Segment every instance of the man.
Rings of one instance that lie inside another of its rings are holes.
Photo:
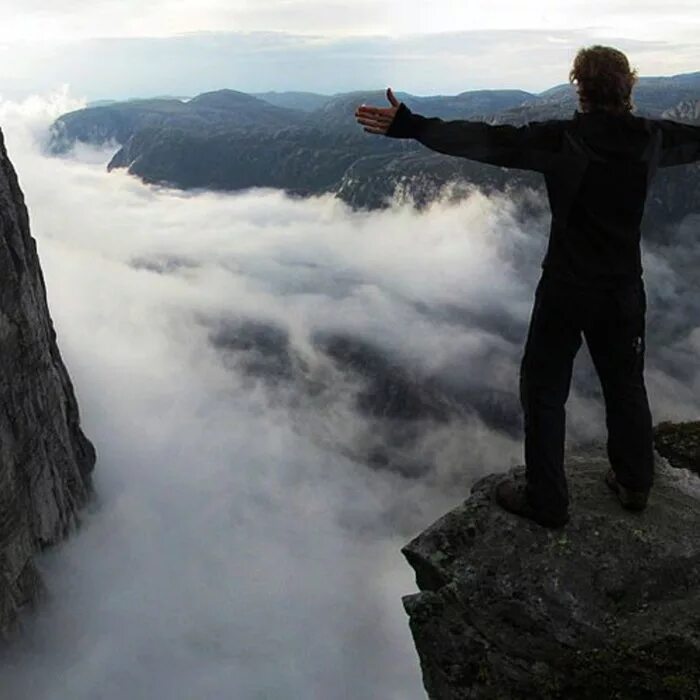
[[[576,83],[580,106],[571,119],[534,121],[519,127],[464,120],[445,121],[414,114],[387,89],[390,107],[359,106],[354,115],[367,132],[397,138],[413,138],[435,151],[495,165],[538,171],[544,175],[552,216],[548,246],[536,292],[520,370],[520,399],[524,415],[525,485],[504,478],[496,487],[495,500],[507,510],[525,516],[546,527],[562,527],[569,519],[569,497],[564,469],[565,413],[574,359],[584,336],[602,386],[606,408],[607,452],[611,467],[604,479],[626,509],[643,510],[654,481],[652,420],[644,381],[646,291],[643,284],[640,250],[640,225],[649,186],[657,168],[700,161],[700,128],[663,119],[646,119],[632,114],[631,90],[638,78],[624,54],[614,48],[597,45],[578,50],[568,80]]]

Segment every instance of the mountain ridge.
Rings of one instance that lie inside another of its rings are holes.
[[[535,189],[544,199],[544,183],[538,173],[502,168],[436,153],[411,140],[382,139],[366,133],[355,123],[354,110],[360,103],[385,104],[385,91],[354,91],[330,96],[321,106],[309,111],[273,105],[240,91],[224,90],[205,93],[185,103],[171,100],[118,103],[64,114],[53,124],[48,149],[57,154],[66,153],[78,141],[98,144],[110,140],[119,144],[106,169],[123,168],[145,182],[177,188],[229,191],[258,187],[280,188],[297,197],[331,193],[355,209],[379,209],[388,207],[398,196],[420,208],[457,182],[500,193],[509,187]],[[395,94],[416,112],[448,119],[462,118],[496,124],[512,124],[571,117],[578,105],[574,85],[561,84],[536,95],[521,90],[473,90],[450,96],[414,96],[401,92]],[[666,241],[670,229],[700,207],[700,169],[697,164],[661,171],[652,184],[642,234]],[[700,119],[700,72],[666,77],[641,77],[633,93],[638,115],[653,118],[671,118],[697,124]]]

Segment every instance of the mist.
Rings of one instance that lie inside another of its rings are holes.
[[[477,191],[455,204],[447,195],[419,213],[403,200],[380,212],[355,211],[329,195],[301,200],[267,188],[234,193],[183,192],[144,184],[122,171],[105,172],[113,147],[79,148],[64,158],[47,157],[42,147],[51,119],[81,105],[65,91],[0,104],[0,125],[25,195],[61,352],[76,389],[83,429],[97,449],[96,500],[83,515],[80,531],[63,544],[37,558],[50,595],[25,622],[25,635],[2,660],[2,697],[38,700],[206,699],[419,699],[425,696],[401,595],[415,591],[414,576],[398,550],[404,543],[465,498],[475,478],[523,462],[517,387],[518,368],[548,232],[549,214],[523,220],[520,206],[537,195],[529,191],[488,197]],[[672,247],[642,247],[648,303],[646,380],[654,421],[696,419],[700,405],[700,359],[698,215],[682,223]],[[406,422],[363,410],[358,402],[370,379],[330,356],[318,338],[351,338],[376,351],[428,393],[448,396],[455,410],[438,420],[428,411]],[[602,395],[585,344],[577,356],[567,414],[568,446],[606,438]]]

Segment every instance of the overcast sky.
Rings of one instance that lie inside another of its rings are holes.
[[[511,0],[494,0],[490,3],[404,0],[355,0],[351,3],[327,0],[155,0],[149,3],[133,0],[27,0],[23,3],[1,0],[3,37],[0,41],[0,95],[14,98],[68,84],[71,94],[90,99],[161,94],[190,95],[207,90],[227,87],[252,92],[270,90],[310,90],[329,94],[356,89],[377,89],[387,85],[416,94],[451,94],[478,88],[519,88],[537,92],[564,81],[577,48],[595,43],[611,44],[626,52],[641,75],[671,75],[700,69],[700,46],[696,39],[700,23],[700,10],[695,0],[662,1],[650,0],[540,0],[525,4]]]

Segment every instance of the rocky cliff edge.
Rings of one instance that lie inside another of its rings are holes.
[[[492,499],[492,487],[504,474],[491,474],[474,483],[468,498],[401,549],[415,572],[419,592],[403,598],[421,665],[425,687],[431,700],[460,700],[469,698],[598,699],[633,700],[675,698],[700,699],[700,477],[685,469],[677,469],[656,453],[655,484],[645,512],[626,512],[602,480],[609,466],[603,446],[597,445],[566,459],[566,469],[571,499],[571,520],[562,530],[549,530],[500,508]],[[524,480],[522,464],[508,472]]]
[[[61,358],[47,304],[46,292],[35,241],[30,234],[28,213],[15,171],[10,161],[0,131],[0,639],[5,639],[16,629],[19,612],[36,600],[42,590],[41,578],[34,563],[33,554],[63,539],[77,523],[77,514],[91,494],[91,474],[95,461],[95,450],[80,428],[78,407],[70,378]]]

